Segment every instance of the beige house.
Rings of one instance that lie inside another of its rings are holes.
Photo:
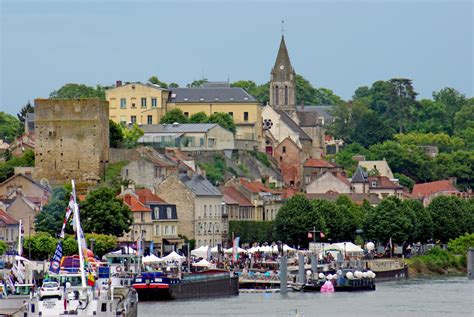
[[[185,115],[189,117],[198,112],[203,112],[209,115],[219,112],[227,113],[233,117],[236,128],[235,138],[238,140],[255,141],[260,141],[262,136],[261,115],[261,106],[257,100],[243,89],[236,87],[230,87],[228,83],[206,83],[203,87],[193,88],[172,88],[168,104],[168,110],[175,108],[181,109]]]
[[[228,225],[222,223],[223,219],[222,215],[225,211],[225,206],[222,195],[219,190],[215,187],[205,178],[202,175],[196,174],[192,176],[182,175],[178,177],[172,175],[165,180],[156,187],[156,194],[169,203],[177,206],[179,223],[178,228],[181,235],[185,236],[189,239],[195,239],[197,247],[205,245],[215,246],[222,243],[222,236],[228,234],[226,232]]]
[[[42,198],[46,203],[49,198],[51,194],[51,190],[49,188],[34,180],[30,177],[24,174],[19,173],[14,175],[6,180],[0,184],[0,198],[9,198],[14,197],[17,193],[21,192],[24,196],[29,197]]]
[[[0,209],[0,241],[5,241],[10,248],[15,247],[17,242],[19,230],[19,222],[16,220],[3,210]]]
[[[353,188],[353,193],[366,193],[375,194],[381,199],[391,196],[394,196],[401,199],[403,198],[403,187],[399,185],[397,181],[389,178],[385,176],[368,176],[368,173],[359,165],[351,180],[351,184]]]
[[[233,149],[235,148],[235,143],[234,134],[215,123],[185,124],[175,123],[173,124],[166,124],[146,125],[141,127],[145,134],[137,141],[141,144],[155,148],[176,147],[182,151],[211,151]]]
[[[359,160],[358,165],[365,169],[370,175],[372,171],[373,172],[378,175],[388,177],[388,178],[393,180],[394,176],[386,160],[379,160],[377,161],[360,161]]]
[[[329,192],[343,193],[348,194],[352,192],[352,188],[351,184],[348,179],[340,174],[335,175],[330,172],[326,172],[320,175],[308,184],[306,186],[306,193],[311,194],[323,194]]]
[[[161,118],[166,112],[167,101],[169,96],[169,90],[165,89],[153,84],[131,83],[123,85],[121,81],[116,81],[116,87],[106,90],[106,99],[109,103],[109,115],[110,119],[117,123],[123,123],[125,124],[136,123],[140,125],[149,124],[158,124]]]

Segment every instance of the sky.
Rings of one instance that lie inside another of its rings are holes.
[[[42,1],[0,0],[0,110],[14,114],[29,100],[48,97],[51,92],[67,83],[112,85],[116,80],[145,82],[152,74],[167,82],[176,82],[183,86],[203,76],[212,81],[252,80],[260,84],[268,81],[276,56],[281,36],[281,20],[285,21],[284,34],[293,67],[316,87],[327,87],[345,99],[350,99],[356,88],[381,80],[400,77],[413,79],[415,90],[420,94],[419,98],[430,98],[433,92],[445,87],[453,87],[471,98],[474,92],[473,33],[474,5],[472,0],[451,1],[433,0],[362,1],[256,0],[159,1],[143,0],[128,1],[120,0],[46,0]]]

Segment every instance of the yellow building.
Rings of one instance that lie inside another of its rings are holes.
[[[126,124],[132,123],[145,124],[158,124],[161,118],[166,112],[166,106],[169,95],[169,90],[161,88],[157,85],[137,83],[131,83],[123,85],[117,80],[116,87],[106,90],[106,100],[109,101],[109,118],[118,123],[122,122]]]
[[[221,112],[230,114],[233,118],[236,126],[235,140],[256,141],[261,140],[262,135],[261,112],[261,107],[259,102],[242,88],[234,87],[230,87],[227,83],[223,84],[207,83],[203,87],[195,88],[175,88],[171,89],[167,110],[178,108],[182,110],[185,115],[189,117],[198,112],[205,112],[208,116],[214,113]]]

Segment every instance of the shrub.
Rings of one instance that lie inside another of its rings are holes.
[[[474,233],[469,234],[465,232],[465,234],[455,239],[451,239],[448,243],[448,248],[452,253],[456,254],[465,255],[467,252],[469,248],[474,248]]]

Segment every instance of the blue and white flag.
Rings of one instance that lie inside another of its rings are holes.
[[[51,261],[49,270],[54,273],[57,274],[59,273],[60,268],[60,264],[62,257],[63,252],[62,247],[62,240],[59,240],[56,250]]]
[[[149,250],[150,255],[154,254],[154,242],[155,241],[151,240],[150,245],[150,252]]]

